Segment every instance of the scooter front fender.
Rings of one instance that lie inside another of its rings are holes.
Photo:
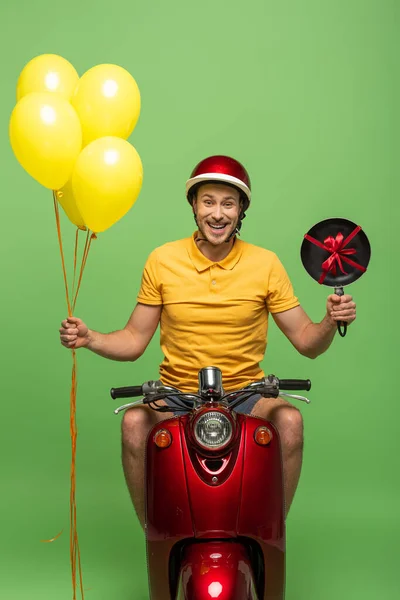
[[[250,561],[246,549],[241,543],[228,541],[193,543],[186,547],[183,555],[179,577],[177,600],[211,600],[215,597],[219,600],[258,600],[255,588],[254,578]]]

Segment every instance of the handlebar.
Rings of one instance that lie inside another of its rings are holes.
[[[117,388],[113,388],[110,390],[110,394],[113,399],[123,398],[127,398],[143,396],[144,394],[142,385],[138,386],[130,386]]]
[[[311,387],[311,380],[289,379],[278,379],[278,385],[279,389],[284,390],[299,390],[310,391]]]
[[[279,379],[272,375],[254,382],[236,391],[224,394],[223,389],[217,390],[206,389],[195,394],[191,393],[182,393],[179,389],[163,385],[162,383],[153,381],[146,382],[139,386],[130,386],[110,389],[110,394],[113,399],[124,398],[143,397],[140,401],[125,405],[114,412],[116,413],[138,404],[146,404],[155,410],[167,412],[170,408],[156,402],[172,396],[177,409],[185,412],[210,400],[223,403],[230,408],[234,409],[255,393],[267,397],[278,397],[282,390],[311,390],[311,380],[289,379]],[[282,395],[309,403],[308,398],[283,393]]]

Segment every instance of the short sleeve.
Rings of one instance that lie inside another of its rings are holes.
[[[153,251],[149,256],[147,260],[143,271],[140,290],[137,297],[137,301],[144,304],[154,305],[158,305],[162,304],[161,284],[158,272],[159,272],[156,251]]]
[[[286,271],[282,264],[276,255],[274,253],[270,274],[266,302],[267,308],[270,313],[278,313],[295,307],[299,305],[299,302],[294,293],[293,287]]]

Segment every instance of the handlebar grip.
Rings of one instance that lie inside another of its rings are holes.
[[[110,394],[113,399],[122,398],[129,398],[134,397],[143,396],[143,390],[142,386],[126,386],[128,387],[113,388],[110,390]]]
[[[285,379],[279,379],[279,390],[288,390],[292,391],[303,390],[309,391],[311,388],[311,380]]]

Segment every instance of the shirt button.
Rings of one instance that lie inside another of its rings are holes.
[[[212,280],[211,284],[212,282],[212,285],[216,285],[216,280]]]

